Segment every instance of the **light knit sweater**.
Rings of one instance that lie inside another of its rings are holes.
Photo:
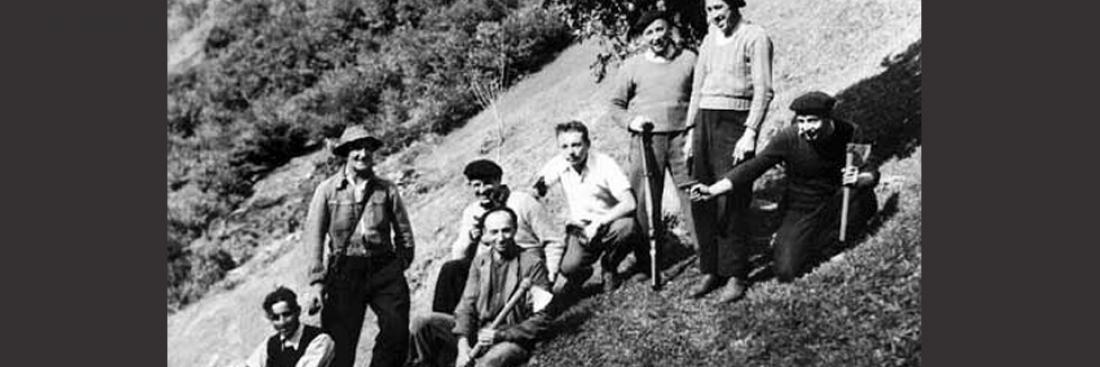
[[[772,87],[772,61],[773,47],[771,41],[762,27],[741,18],[730,36],[726,37],[713,27],[703,40],[694,73],[691,101],[689,106],[687,124],[691,127],[700,108],[705,109],[749,111],[745,123],[747,127],[758,130],[764,119],[768,106],[774,95]]]
[[[692,74],[697,58],[694,52],[687,50],[680,50],[671,60],[655,59],[646,51],[630,58],[623,66],[619,80],[610,102],[610,117],[621,126],[627,126],[635,116],[644,116],[653,122],[655,132],[669,132],[682,130],[690,99],[692,80]]]

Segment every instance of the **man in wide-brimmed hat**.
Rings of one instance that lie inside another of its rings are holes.
[[[414,246],[412,229],[404,206],[395,184],[374,174],[373,152],[383,145],[380,140],[372,136],[361,125],[347,128],[331,150],[334,154],[346,159],[344,169],[319,184],[310,203],[303,239],[311,255],[308,270],[312,293],[307,298],[312,314],[323,303],[321,314],[322,329],[333,337],[337,348],[332,367],[349,367],[353,364],[367,304],[376,313],[380,329],[374,346],[371,366],[398,366],[402,364],[407,352],[410,299],[409,289],[404,273],[413,260]],[[326,265],[324,258],[326,242],[329,252]]]
[[[786,282],[794,279],[806,270],[815,258],[820,258],[820,252],[838,238],[842,200],[842,187],[851,187],[848,232],[859,230],[876,211],[877,204],[873,189],[880,177],[877,169],[863,162],[846,165],[847,144],[859,140],[857,125],[835,118],[833,112],[837,100],[825,93],[816,91],[804,94],[793,101],[790,108],[795,114],[794,123],[779,132],[757,156],[735,167],[710,186],[699,185],[692,189],[694,198],[704,200],[745,187],[751,189],[754,180],[779,163],[784,163],[787,186],[782,204],[783,218],[774,240],[774,270],[779,281]]]

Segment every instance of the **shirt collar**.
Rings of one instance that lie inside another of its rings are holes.
[[[351,177],[351,173],[348,172],[348,168],[345,166],[340,172],[340,183],[338,188],[343,188],[352,183]],[[365,181],[368,186],[374,179],[376,175],[372,174]]]
[[[300,344],[303,333],[304,328],[304,324],[299,321],[299,325],[294,334],[288,339],[282,339],[280,334],[280,339],[281,345],[285,348],[290,347],[296,350],[300,350]]]
[[[561,159],[565,162],[565,166],[564,171],[572,173],[582,177],[588,172],[592,172],[593,161],[595,158],[596,152],[590,149],[587,156],[583,167],[580,172],[574,169],[572,164],[571,164],[566,160],[564,154]]]

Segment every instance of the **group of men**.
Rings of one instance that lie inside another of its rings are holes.
[[[633,30],[647,48],[624,64],[618,87],[609,103],[611,120],[623,125],[632,137],[627,171],[606,154],[593,150],[588,127],[578,120],[557,124],[554,131],[559,152],[536,173],[532,190],[513,190],[502,182],[503,168],[484,158],[469,163],[462,172],[475,199],[458,218],[458,234],[439,273],[431,313],[409,320],[410,295],[404,272],[413,261],[414,240],[409,219],[395,184],[375,175],[373,153],[383,143],[360,126],[348,127],[331,151],[346,160],[342,170],[320,183],[309,205],[303,240],[309,252],[310,287],[303,298],[310,313],[321,311],[320,329],[298,323],[301,310],[293,292],[284,288],[274,291],[262,305],[277,332],[250,357],[248,366],[352,366],[367,306],[377,315],[379,327],[370,366],[513,366],[526,362],[537,339],[560,312],[576,301],[599,260],[604,291],[614,291],[622,280],[652,277],[647,235],[659,238],[666,229],[650,215],[661,212],[660,202],[644,192],[662,193],[665,171],[671,171],[688,227],[696,244],[703,280],[686,294],[697,299],[722,287],[718,302],[733,302],[745,295],[748,271],[747,218],[753,182],[771,167],[783,163],[788,186],[781,204],[783,218],[773,241],[775,272],[779,281],[790,281],[806,270],[816,251],[835,240],[843,200],[850,197],[849,226],[855,230],[877,210],[872,189],[879,179],[876,170],[846,162],[846,145],[856,139],[857,126],[834,117],[835,98],[820,92],[806,93],[793,101],[794,121],[756,155],[756,137],[771,99],[771,43],[763,29],[740,18],[740,0],[707,0],[705,9],[711,28],[698,55],[673,41],[673,18],[662,12],[645,13]],[[559,185],[569,211],[564,229],[554,226],[542,202],[548,191]],[[616,270],[632,251],[634,262],[623,274]]]

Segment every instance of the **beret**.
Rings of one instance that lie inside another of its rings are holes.
[[[827,116],[831,114],[832,110],[836,103],[836,99],[823,92],[817,91],[813,91],[802,95],[796,98],[790,105],[791,110],[798,114],[805,114],[822,115]]]
[[[641,15],[641,16],[634,24],[630,33],[631,33],[630,39],[641,35],[648,26],[658,19],[664,19],[671,27],[672,20],[669,14],[663,11],[655,10],[651,10]]]
[[[469,180],[499,180],[502,176],[502,168],[491,160],[485,159],[480,159],[471,162],[466,166],[463,173]]]

